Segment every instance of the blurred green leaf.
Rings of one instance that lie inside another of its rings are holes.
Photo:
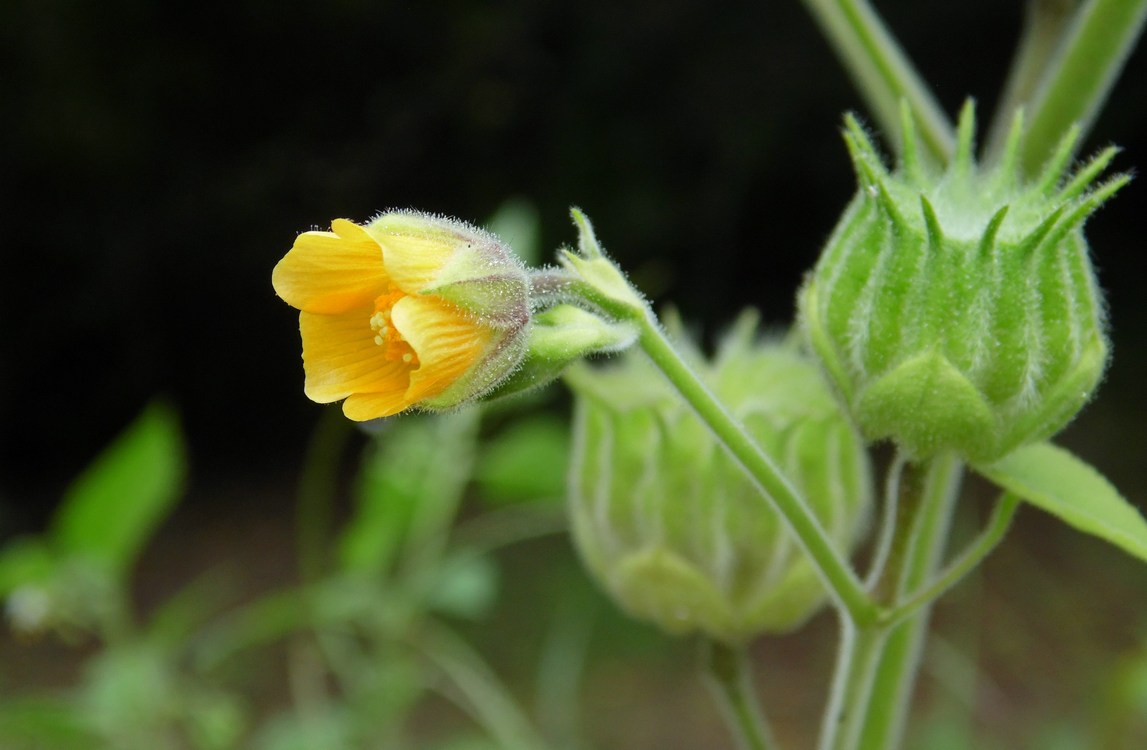
[[[474,649],[450,630],[428,619],[419,632],[415,644],[448,682],[451,688],[442,692],[465,711],[505,750],[544,750],[547,746],[511,693]]]
[[[307,590],[289,589],[284,591],[271,593],[218,620],[199,635],[194,655],[194,666],[202,670],[211,670],[233,659],[237,654],[250,649],[261,647],[304,629],[312,624],[315,616],[311,595]]]
[[[537,500],[558,500],[565,496],[565,482],[570,444],[568,426],[565,422],[552,416],[536,415],[516,422],[487,443],[479,456],[475,472],[475,479],[482,492],[483,499],[493,504]]]
[[[378,439],[363,463],[356,492],[357,512],[345,529],[339,543],[339,559],[343,570],[355,572],[381,572],[387,570],[404,549],[415,555],[433,555],[444,540],[471,474],[479,413],[476,408],[450,414],[419,418],[405,418]]]
[[[1108,674],[1107,683],[1097,702],[1097,713],[1098,737],[1102,738],[1101,747],[1106,748],[1147,748],[1147,645],[1122,656],[1115,664],[1115,669]]]
[[[919,723],[914,732],[914,740],[911,746],[933,750],[969,750],[979,747],[967,717],[950,710],[935,710]]]
[[[433,583],[429,588],[428,607],[438,612],[471,620],[479,619],[490,610],[496,598],[498,590],[498,570],[489,556],[463,552],[446,557],[432,574]]]
[[[271,720],[257,736],[252,746],[257,750],[347,750],[354,747],[351,728],[352,724],[344,707],[332,706],[321,710],[279,715]]]
[[[510,244],[515,254],[529,266],[538,265],[541,259],[540,236],[540,221],[537,209],[530,201],[522,198],[510,198],[501,204],[487,224],[489,230]]]
[[[1029,746],[1045,750],[1079,750],[1083,748],[1096,748],[1096,738],[1089,736],[1086,730],[1070,717],[1062,717],[1036,728],[1036,737]]]
[[[96,740],[84,726],[73,704],[67,701],[43,698],[21,698],[0,704],[0,748],[42,748],[54,750],[89,750],[96,746]]]
[[[466,733],[453,736],[433,746],[433,750],[503,750],[501,746],[492,739],[474,734]]]
[[[197,690],[184,697],[183,708],[184,712],[183,724],[194,748],[198,750],[229,750],[240,746],[240,739],[248,726],[248,718],[241,702],[233,696],[213,690]]]
[[[235,585],[218,571],[212,571],[198,578],[175,593],[155,610],[149,621],[147,635],[150,642],[159,647],[174,650],[183,644],[215,614],[221,611],[226,600],[237,594]]]
[[[99,653],[85,664],[85,679],[80,698],[80,710],[85,722],[114,747],[141,748],[157,745],[158,739],[170,732],[170,723],[178,715],[181,699],[175,677],[170,668],[167,654],[161,650],[134,643]]]
[[[1049,443],[1040,443],[1019,448],[994,464],[975,467],[977,471],[998,485],[1083,532],[1105,540],[1147,563],[1147,521],[1107,480],[1092,467],[1065,450]]]
[[[155,528],[172,508],[179,494],[186,470],[183,445],[177,417],[169,407],[156,403],[149,406],[136,420],[70,487],[54,519],[52,534],[63,553],[79,553],[104,562],[116,572],[121,572],[131,565]]]
[[[22,538],[9,543],[0,553],[0,598],[8,596],[14,590],[22,586],[45,583],[53,575],[57,562],[51,551],[40,538]]]

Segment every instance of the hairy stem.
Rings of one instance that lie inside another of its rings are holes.
[[[1063,33],[1079,4],[1079,0],[1027,0],[1024,25],[1005,86],[995,113],[984,151],[985,160],[994,164],[1002,155],[1015,111],[1028,106],[1042,75],[1059,46]]]
[[[923,143],[939,163],[946,164],[953,153],[955,140],[953,127],[921,77],[867,0],[803,0],[840,58],[882,129],[899,149],[900,137],[900,102],[905,99],[918,120],[918,132]]]
[[[865,726],[858,747],[889,750],[899,745],[911,700],[921,654],[930,619],[931,607],[929,603],[915,611],[911,617],[893,628],[885,641],[875,671],[872,694]],[[921,486],[920,507],[912,533],[914,539],[899,576],[899,595],[906,591],[915,591],[933,576],[941,561],[947,539],[963,465],[952,455],[936,457],[929,464]]]
[[[916,611],[937,599],[979,565],[996,547],[1006,534],[1019,507],[1020,499],[1011,493],[1002,493],[985,528],[945,570],[926,586],[916,591],[885,612],[884,619],[890,624],[895,624],[909,617]]]
[[[1061,42],[1041,77],[1039,85],[1032,98],[1027,136],[1022,147],[1022,165],[1028,175],[1035,174],[1063,134],[1072,124],[1078,124],[1085,135],[1097,115],[1141,32],[1147,16],[1147,0],[1086,0],[1063,33]]]
[[[777,746],[767,723],[761,711],[748,667],[745,649],[707,639],[702,642],[702,657],[707,684],[721,709],[727,725],[738,741],[738,746],[743,750],[775,750]]]
[[[786,521],[801,545],[811,559],[836,602],[857,622],[870,623],[876,620],[879,612],[849,564],[838,552],[824,528],[792,484],[692,370],[669,341],[650,311],[645,310],[639,319],[633,321],[640,326],[639,342],[645,352],[757,485],[764,497]]]
[[[831,693],[824,716],[820,746],[821,750],[889,750],[897,746],[910,701],[929,613],[928,605],[923,605],[905,622],[890,628],[890,622],[860,623],[842,618],[840,652]],[[923,465],[897,462],[892,471],[901,471],[899,481],[888,482],[889,491],[898,494],[885,500],[895,504],[892,538],[886,558],[872,574],[873,587],[878,599],[890,604],[906,590],[916,590],[936,569],[946,540],[960,465],[953,457],[941,456]]]

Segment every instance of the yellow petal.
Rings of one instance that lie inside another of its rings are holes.
[[[358,393],[350,395],[343,403],[343,412],[347,418],[357,421],[365,421],[393,415],[403,411],[411,405],[406,399],[404,391],[391,391],[376,393]]]
[[[344,398],[356,393],[395,393],[401,396],[408,388],[410,367],[401,362],[385,357],[386,347],[375,345],[374,333],[368,322],[374,307],[360,308],[342,315],[322,315],[305,312],[300,313],[300,330],[302,338],[306,396],[317,402],[327,403]]]
[[[342,239],[352,242],[370,243],[374,241],[365,228],[347,219],[334,219],[332,222],[332,232],[337,235]]]
[[[331,223],[336,232],[307,232],[298,236],[292,248],[274,269],[272,280],[276,293],[293,307],[310,313],[337,314],[367,304],[385,288],[388,280],[379,245],[362,228],[344,220],[337,220]]]
[[[456,308],[432,296],[421,297],[407,296],[397,302],[392,309],[392,323],[417,354],[420,366],[411,372],[407,400],[413,403],[435,396],[443,391],[470,369],[484,353],[494,335],[493,331],[480,325]]]
[[[425,235],[386,233],[379,230],[373,235],[381,246],[386,273],[396,286],[408,294],[417,294],[432,284],[450,259],[461,240],[445,233]]]

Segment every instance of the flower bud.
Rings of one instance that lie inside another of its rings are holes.
[[[1069,133],[1034,182],[1020,180],[1017,159],[1023,123],[1017,115],[1003,158],[993,167],[978,166],[972,158],[973,110],[969,104],[961,115],[956,156],[944,174],[932,174],[918,152],[910,116],[905,115],[903,157],[898,171],[889,173],[855,119],[849,118],[845,136],[859,181],[859,191],[845,212],[799,295],[800,324],[837,393],[868,440],[891,439],[906,456],[917,461],[950,449],[971,462],[992,462],[1022,444],[1047,438],[1063,427],[1085,404],[1102,377],[1108,356],[1103,304],[1082,231],[1083,221],[1128,180],[1125,175],[1094,185],[1116,151],[1106,150],[1069,177],[1065,175],[1079,132]]]
[[[762,632],[782,632],[798,626],[826,600],[823,584],[781,517],[703,423],[644,357],[634,352],[608,368],[577,366],[566,376],[577,397],[568,497],[574,540],[589,571],[625,610],[672,633],[699,631],[724,642],[741,643]],[[814,365],[789,342],[754,342],[755,316],[744,317],[712,362],[695,362],[700,375],[803,494],[830,537],[844,551],[856,540],[870,500],[869,465],[859,437],[838,408]]]
[[[607,320],[594,313],[570,304],[558,304],[533,316],[525,353],[517,369],[488,394],[487,398],[496,398],[523,393],[555,381],[573,362],[590,355],[617,352],[630,346],[637,339],[637,332],[632,324]]]
[[[332,232],[303,232],[273,272],[276,293],[300,312],[306,396],[323,404],[343,399],[345,416],[359,421],[392,415],[412,407],[448,409],[481,397],[513,372],[525,352],[530,316],[528,276],[518,260],[496,236],[459,221],[410,211],[384,213],[364,227],[343,219],[332,221]]]

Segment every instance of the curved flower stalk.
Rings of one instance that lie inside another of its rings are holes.
[[[273,271],[273,285],[278,295],[300,312],[306,396],[321,404],[342,400],[345,415],[356,422],[389,416],[411,408],[447,409],[475,399],[490,391],[513,372],[525,354],[530,320],[527,271],[498,238],[465,222],[404,210],[382,214],[364,227],[343,219],[333,220],[330,231],[303,232]]]

